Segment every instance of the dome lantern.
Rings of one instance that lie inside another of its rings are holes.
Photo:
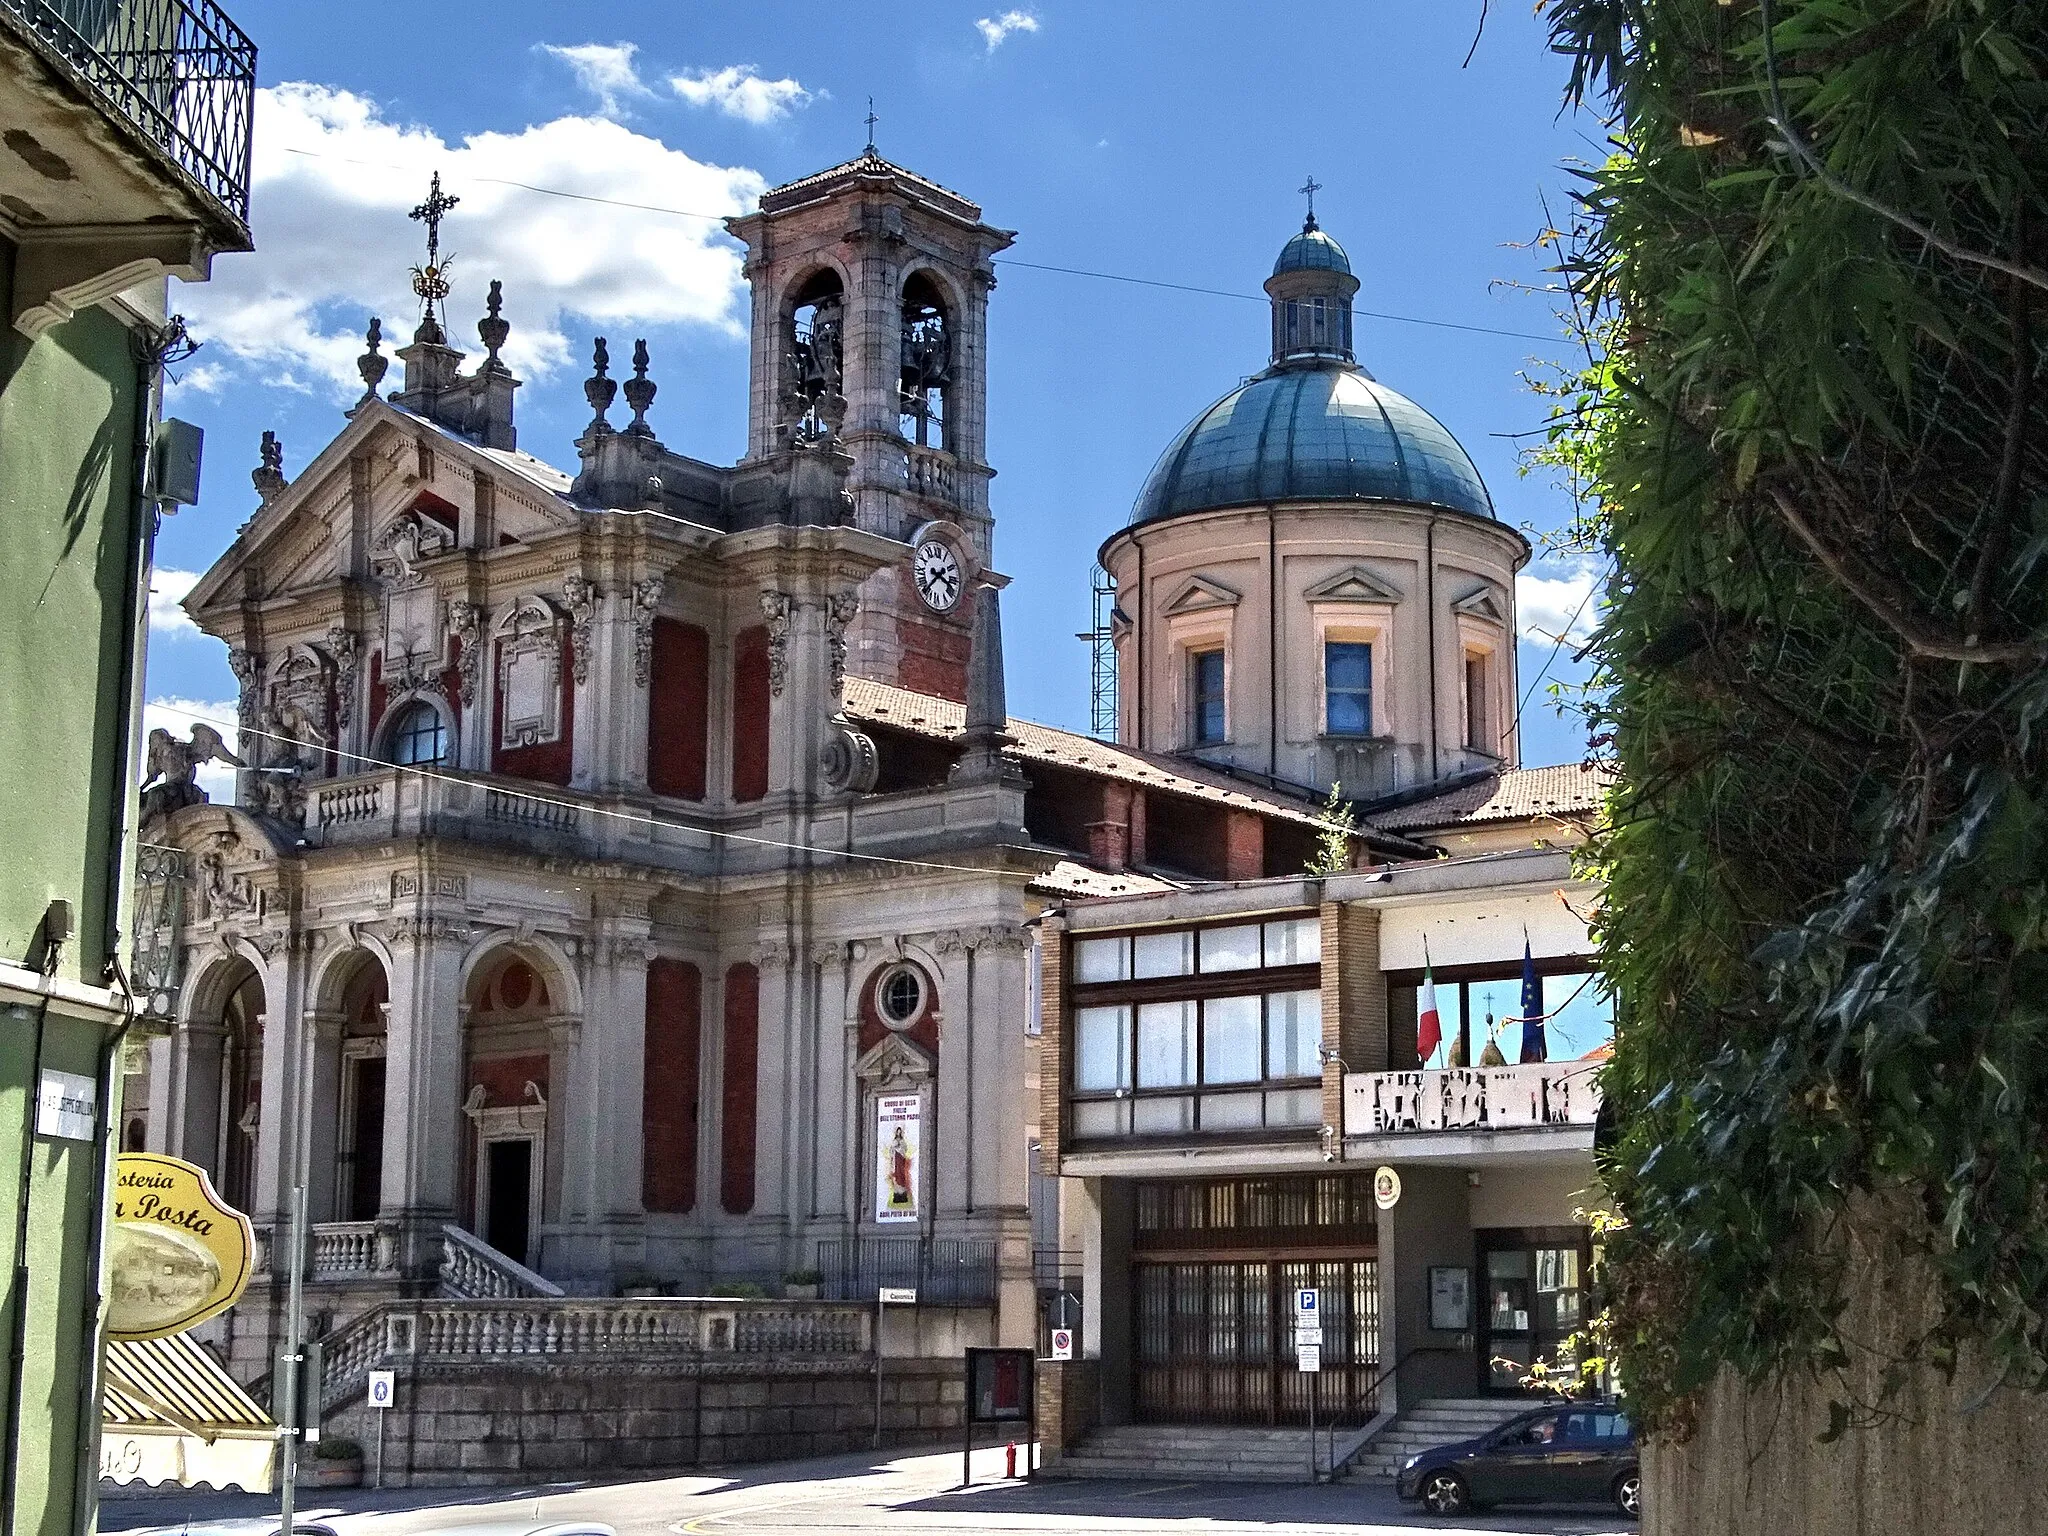
[[[1302,230],[1285,244],[1264,287],[1272,301],[1272,363],[1275,367],[1354,360],[1351,301],[1359,286],[1343,247],[1319,227],[1313,209],[1313,192],[1321,188],[1311,179],[1302,190],[1311,199]]]

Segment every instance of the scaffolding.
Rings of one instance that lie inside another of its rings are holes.
[[[1076,636],[1090,646],[1091,736],[1110,742],[1116,740],[1118,725],[1118,685],[1114,637],[1116,585],[1099,563],[1091,567],[1091,629]]]

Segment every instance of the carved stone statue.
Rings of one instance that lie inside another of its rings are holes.
[[[207,803],[209,797],[195,782],[196,769],[208,761],[220,761],[235,767],[249,766],[244,760],[228,750],[217,729],[199,721],[192,724],[188,741],[180,742],[162,727],[149,732],[141,811],[145,821],[165,815],[189,805]]]

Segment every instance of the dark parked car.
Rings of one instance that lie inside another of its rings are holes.
[[[1407,1460],[1397,1477],[1396,1491],[1403,1500],[1418,1500],[1433,1513],[1452,1515],[1497,1502],[1611,1502],[1624,1514],[1636,1519],[1641,1513],[1641,1480],[1635,1436],[1626,1411],[1611,1401],[1548,1407],[1522,1415],[1486,1435],[1430,1449]]]

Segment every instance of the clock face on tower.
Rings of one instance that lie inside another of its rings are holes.
[[[960,600],[964,584],[960,561],[951,546],[938,539],[929,539],[917,545],[912,562],[913,580],[919,596],[934,611],[943,613],[952,610]]]

